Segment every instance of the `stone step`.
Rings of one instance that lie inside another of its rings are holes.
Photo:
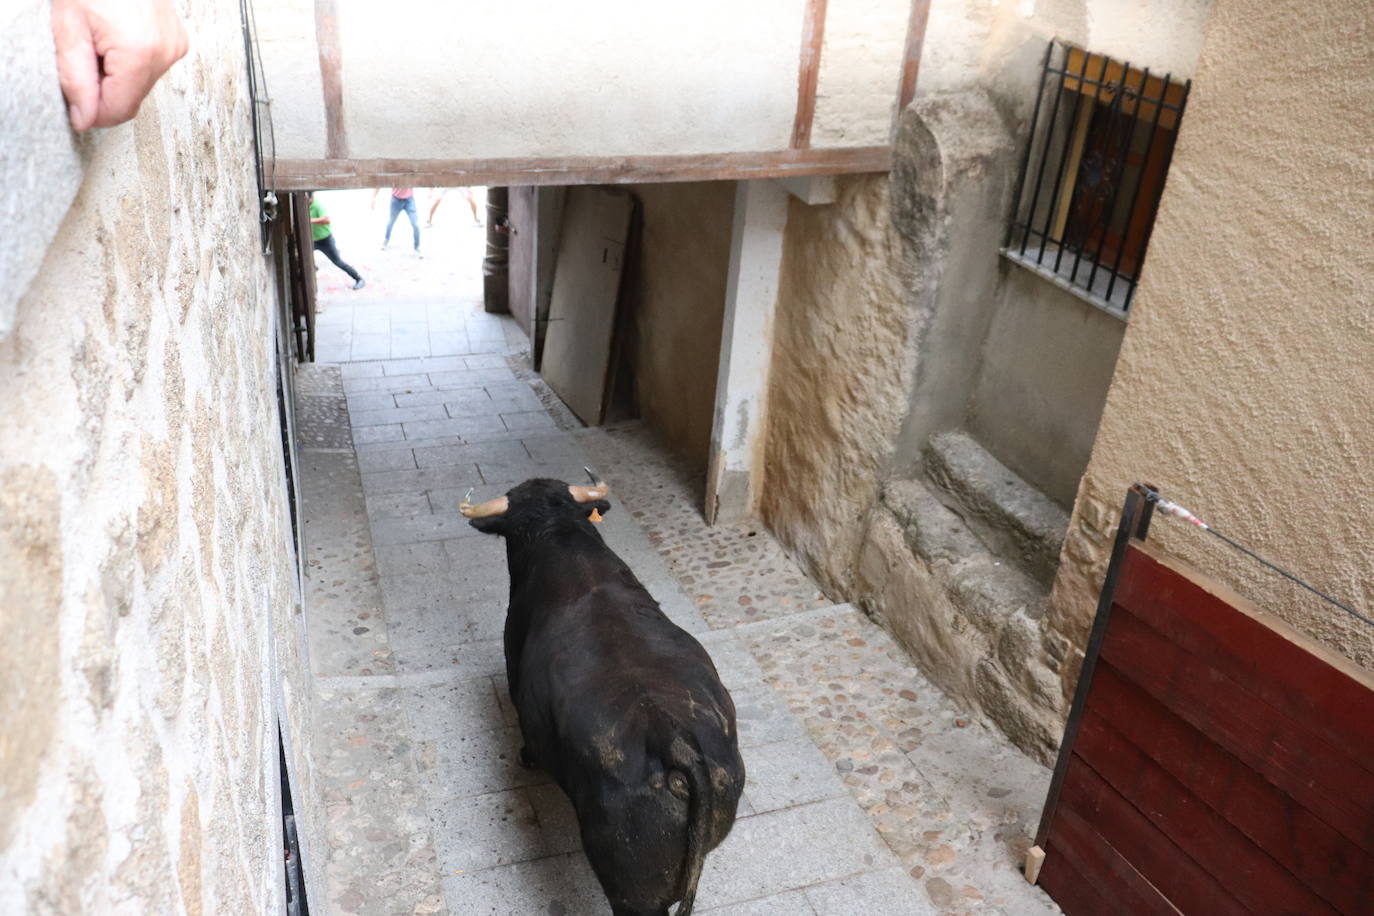
[[[1013,563],[1008,562],[989,548],[960,515],[943,504],[932,486],[917,480],[891,481],[884,489],[883,502],[902,526],[908,547],[931,567],[943,582],[945,591],[951,602],[971,624],[994,639],[1008,619],[1019,614],[1031,620],[1039,620],[1049,588]]]
[[[1053,580],[1068,521],[1068,513],[1004,465],[965,432],[953,431],[933,436],[925,454],[927,475],[936,486],[935,494],[941,502],[956,513],[993,553],[1018,566],[1047,588]]]

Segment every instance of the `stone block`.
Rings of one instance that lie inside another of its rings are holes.
[[[355,447],[383,443],[399,442],[404,440],[404,431],[399,424],[383,426],[371,426],[352,430],[352,437]]]
[[[368,515],[370,519],[402,517],[431,513],[431,508],[428,498],[422,493],[393,493],[375,495],[366,500]]]
[[[431,388],[422,388],[415,390],[390,394],[394,401],[393,406],[404,408],[423,406],[442,405],[445,401],[453,398],[454,393]],[[482,393],[481,398],[485,400],[490,400]]]
[[[762,897],[880,867],[892,866],[897,862],[860,809],[849,798],[833,799],[739,819],[727,839],[707,858],[700,883],[698,900],[703,909]]]
[[[442,404],[372,409],[355,409],[350,402],[349,421],[354,428],[378,425],[388,425],[420,420],[445,419],[449,416]]]
[[[952,604],[983,633],[996,634],[1011,616],[1020,613],[1037,620],[1043,613],[1045,591],[1037,582],[1014,567],[985,556],[958,569],[949,578],[948,591]]]
[[[495,686],[490,678],[476,678],[420,688],[402,688],[397,691],[398,700],[409,724],[410,734],[417,740],[437,739],[445,735],[482,731],[506,727],[510,724],[505,721],[497,698]]]
[[[450,562],[439,541],[424,543],[412,543],[383,546],[374,546],[378,571],[383,576],[409,575],[428,572],[439,572],[445,570]]]
[[[431,514],[394,518],[375,519],[372,524],[373,545],[379,548],[393,545],[443,541],[459,538],[474,537],[480,534],[468,524],[468,519],[457,513],[431,513]]]
[[[971,558],[985,555],[988,551],[959,516],[944,506],[923,483],[912,480],[891,481],[884,489],[883,502],[903,526],[907,542],[913,551],[929,562],[957,564]]]
[[[525,432],[538,431],[555,431],[557,427],[552,418],[542,410],[533,411],[503,412],[501,417],[507,428],[513,431]]]
[[[434,739],[417,742],[416,748],[422,777],[431,791],[453,798],[478,795],[549,782],[549,777],[540,770],[524,767],[519,764],[519,751],[523,741],[516,726],[460,734],[448,733]]]
[[[1032,707],[1029,699],[1014,687],[1004,672],[990,659],[985,658],[978,663],[975,673],[977,696],[983,711],[1022,751],[1043,762],[1053,759],[1059,739],[1059,723],[1056,719]]]
[[[420,469],[412,471],[394,471],[362,474],[363,488],[369,498],[376,494],[415,493],[441,489],[455,489],[465,491],[469,487],[482,487],[483,483],[475,465]]]
[[[744,747],[802,738],[807,734],[803,725],[788,709],[786,703],[770,686],[760,684],[755,686],[735,688],[727,685],[735,705],[740,745]]]
[[[697,639],[710,655],[723,684],[731,691],[752,689],[763,684],[763,673],[745,644],[728,628],[698,634]]]
[[[411,470],[416,469],[415,457],[412,450],[406,446],[401,448],[379,449],[358,452],[357,457],[359,469],[364,473],[372,473],[386,471]]]
[[[711,916],[814,916],[815,911],[810,905],[803,891],[790,891],[753,900],[711,908],[703,913]]]
[[[343,378],[343,385],[345,394],[387,392],[401,393],[416,389],[426,389],[430,387],[429,377],[422,374],[413,375]],[[389,338],[384,338],[387,354],[382,354],[383,358],[389,354]],[[359,345],[355,335],[355,351]]]
[[[755,812],[760,813],[832,798],[847,797],[847,791],[833,768],[808,737],[785,741],[745,746],[743,750],[747,778],[746,789]]]
[[[360,392],[347,397],[347,406],[350,412],[395,409],[397,406],[394,394],[387,392],[376,392],[364,393]],[[345,367],[352,365],[381,365],[379,364],[344,364]],[[350,376],[346,375],[343,377],[369,377],[367,376]]]
[[[892,867],[884,869],[865,872],[836,881],[807,888],[804,892],[806,899],[816,916],[854,916],[858,914],[881,914],[885,916],[940,916],[944,911],[932,902],[920,883],[902,867]]]
[[[504,411],[538,410],[543,408],[542,402],[528,384],[521,382],[509,384],[489,384],[485,386],[486,391],[491,400],[500,406]]]
[[[1056,504],[999,462],[971,437],[961,432],[946,432],[932,437],[926,452],[926,469],[931,479],[961,505],[964,518],[974,526],[979,536],[1004,558],[1023,562],[1027,571],[1047,585],[1052,582],[1069,516]]]
[[[431,801],[429,807],[435,848],[442,873],[452,875],[546,857],[548,852],[536,813],[523,791],[515,790]]]
[[[493,433],[510,434],[498,414],[465,416],[461,418],[422,420],[402,423],[407,440],[422,440],[456,436],[465,437],[473,433]]]
[[[447,445],[417,448],[414,453],[419,468],[510,462],[529,462],[529,454],[518,439],[493,442],[457,445]]]
[[[346,362],[340,366],[340,373],[343,378],[379,377],[385,375],[384,362]],[[322,329],[317,329],[317,333],[322,333]]]
[[[463,356],[448,356],[444,357],[425,357],[405,359],[392,359],[383,364],[387,375],[425,374],[461,370],[468,368]],[[417,327],[428,329],[427,323],[422,325],[417,322]]]
[[[514,375],[507,367],[490,367],[478,369],[466,369],[443,372],[434,372],[429,374],[429,379],[434,387],[452,389],[482,387],[517,381]]]
[[[442,882],[450,916],[492,916],[496,914],[589,914],[607,911],[606,899],[581,852],[550,857],[446,877]]]

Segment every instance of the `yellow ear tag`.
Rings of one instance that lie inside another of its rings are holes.
[[[588,517],[591,522],[595,523],[599,523],[602,521],[602,517],[597,509],[593,507],[593,509]]]

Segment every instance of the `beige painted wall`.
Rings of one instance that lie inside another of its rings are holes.
[[[1212,0],[932,0],[917,88],[918,95],[952,92],[980,85],[1004,101],[1009,109],[1028,118],[1034,100],[1026,85],[1042,64],[1045,44],[1052,36],[1158,71],[1171,72],[1176,79],[1193,76]]]
[[[735,187],[733,181],[635,186],[633,190],[642,205],[643,220],[636,288],[632,295],[637,343],[634,352],[636,392],[642,418],[661,432],[671,447],[704,470],[708,459],[723,318]]]
[[[767,523],[810,569],[830,594],[844,594],[863,530],[864,517],[874,500],[906,408],[911,369],[909,316],[904,309],[904,244],[889,213],[889,179],[877,176],[840,179],[836,204],[811,207],[795,200],[790,203],[774,332],[761,510]]]
[[[1263,2],[1259,0],[1217,0],[1141,287],[1077,505],[1048,620],[1081,648],[1105,560],[1105,537],[1129,483],[1146,480],[1223,532],[1367,613],[1374,609],[1374,568],[1366,541],[1374,479],[1374,312],[1374,257],[1369,244],[1374,198],[1370,153],[1374,148],[1374,82],[1366,65],[1374,32],[1368,9],[1338,0]],[[1374,666],[1374,632],[1188,526],[1160,519],[1150,538],[1365,666]]]
[[[272,355],[272,305],[257,227],[248,101],[237,3],[222,2],[190,8],[191,52],[160,83],[134,122],[90,137],[86,179],[32,288],[19,304],[13,333],[0,344],[0,618],[8,649],[0,679],[0,913],[281,913],[282,867],[274,703],[288,707],[298,728],[308,715],[298,634]],[[298,797],[307,826],[322,819],[307,790]],[[273,652],[289,674],[275,697]]]
[[[671,155],[787,149],[794,122],[805,0],[700,0],[691,4],[608,0],[591,6],[533,0],[463,5],[460,15],[436,0],[335,0],[341,56],[344,122],[349,158],[458,158]],[[880,145],[888,140],[906,32],[906,0],[834,0],[821,57],[813,146],[820,147]],[[326,149],[314,0],[283,0],[259,11],[258,22],[273,111],[279,157],[322,158]]]

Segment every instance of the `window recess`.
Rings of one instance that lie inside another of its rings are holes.
[[[1190,81],[1182,82],[1055,40],[1048,47],[1025,154],[1016,187],[1015,206],[1002,255],[1109,311],[1125,318],[1133,298],[1190,88]]]

